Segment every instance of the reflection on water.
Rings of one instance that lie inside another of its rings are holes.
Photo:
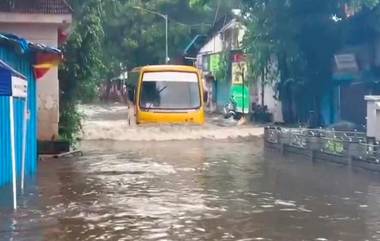
[[[22,207],[13,214],[5,194],[0,198],[0,241],[7,240],[56,240],[60,241],[85,240],[288,240],[380,240],[380,178],[378,174],[322,163],[313,163],[295,158],[284,158],[263,149],[261,142],[253,140],[219,142],[206,141],[151,143],[90,142],[82,144],[86,153],[85,157],[69,160],[53,160],[41,162],[37,179],[29,184],[25,194],[21,195]],[[1,193],[8,193],[10,188],[6,187]]]

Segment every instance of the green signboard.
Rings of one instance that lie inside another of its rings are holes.
[[[246,114],[250,112],[250,105],[251,101],[250,98],[250,94],[249,87],[245,85],[244,86],[241,84],[233,84],[231,87],[231,95],[235,101],[237,105],[237,112],[243,113],[247,113]]]
[[[220,54],[212,54],[214,55],[210,55],[210,71],[214,74],[216,74],[219,70],[219,69],[221,58]]]

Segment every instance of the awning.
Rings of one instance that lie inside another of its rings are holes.
[[[34,70],[36,79],[42,78],[52,67],[56,67],[62,60],[63,56],[62,51],[57,48],[47,46],[43,44],[33,43],[25,39],[19,37],[15,35],[6,33],[0,33],[0,45],[4,45],[9,46],[15,48],[16,52],[22,55],[25,54],[31,54],[34,59],[32,63]]]
[[[197,35],[188,45],[185,49],[183,55],[186,57],[196,57],[196,55],[201,48],[202,48],[205,43],[207,39],[207,36],[205,35]]]

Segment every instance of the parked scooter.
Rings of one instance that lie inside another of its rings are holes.
[[[225,105],[223,109],[224,118],[227,119],[233,117],[233,119],[237,120],[241,119],[242,115],[241,113],[237,112],[237,104],[233,97],[233,96],[228,100],[230,101],[226,104]]]

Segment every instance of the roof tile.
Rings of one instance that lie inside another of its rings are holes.
[[[66,1],[67,0],[0,0],[0,12],[4,12],[25,13],[32,13],[53,14],[71,14],[72,10]]]

